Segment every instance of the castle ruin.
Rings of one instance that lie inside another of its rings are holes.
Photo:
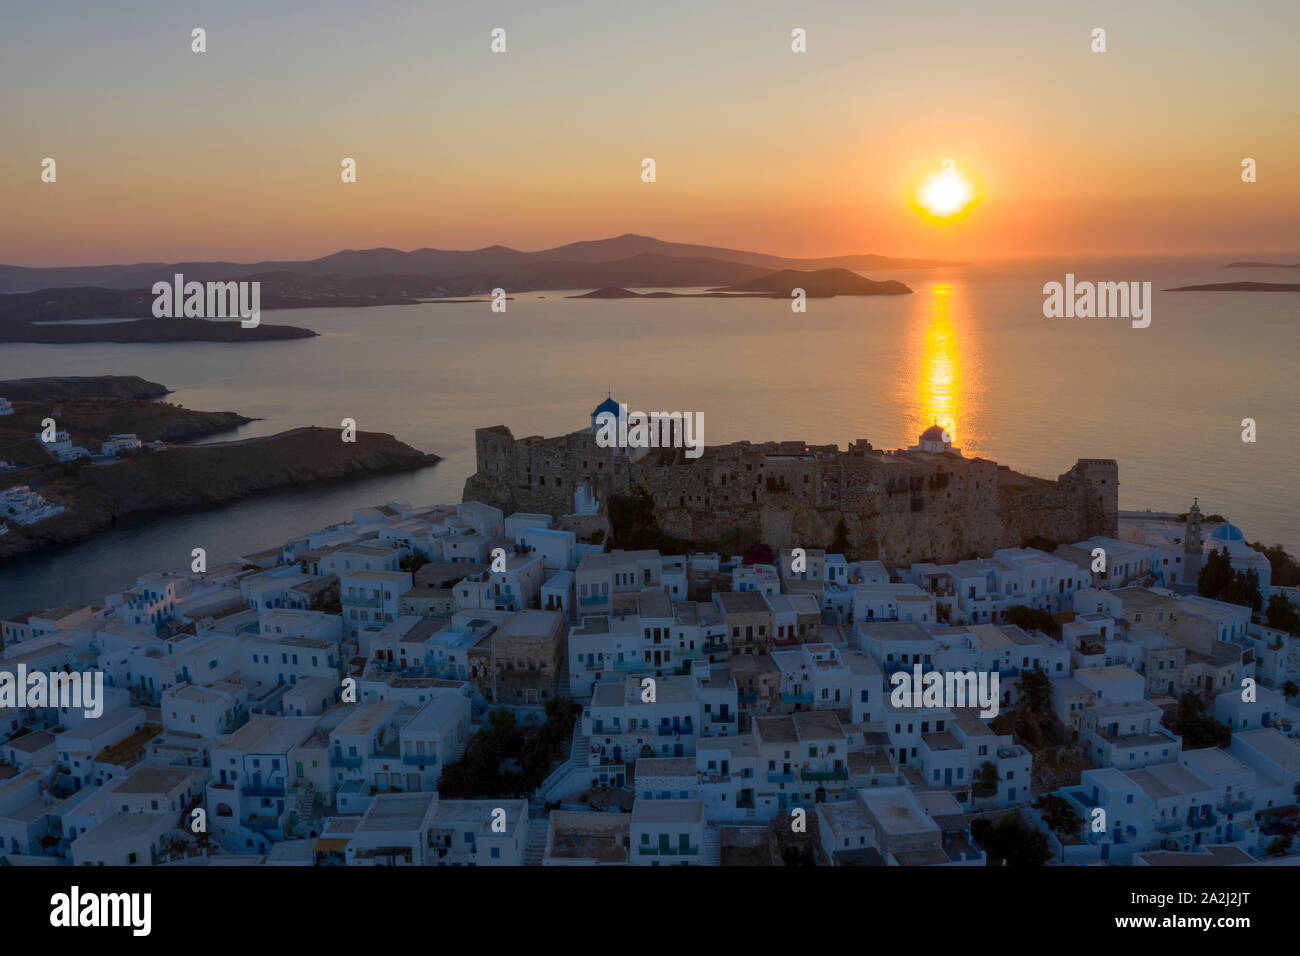
[[[464,497],[515,512],[546,513],[558,518],[574,511],[575,497],[597,500],[604,514],[611,496],[650,495],[657,521],[665,533],[700,544],[762,540],[774,548],[824,547],[833,540],[841,517],[847,527],[849,553],[858,559],[878,559],[896,567],[925,559],[945,563],[1022,545],[1035,536],[1062,543],[1118,533],[1118,465],[1113,459],[1082,459],[1054,481],[1023,475],[989,460],[964,457],[930,429],[913,449],[881,452],[865,440],[854,441],[845,452],[835,445],[809,445],[803,442],[740,442],[706,448],[701,458],[687,459],[680,448],[627,449],[598,447],[594,428],[552,438],[536,436],[516,439],[506,426],[476,429],[477,471],[465,483]]]

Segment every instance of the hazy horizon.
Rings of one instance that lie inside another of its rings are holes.
[[[681,239],[657,235],[626,232],[613,235],[567,237],[541,246],[521,246],[501,241],[479,246],[440,246],[426,245],[403,247],[388,245],[336,247],[302,254],[259,255],[236,259],[176,256],[154,259],[132,259],[93,258],[83,261],[28,263],[4,260],[0,265],[39,269],[102,266],[126,267],[159,263],[227,261],[245,265],[267,262],[306,262],[341,253],[393,250],[404,253],[432,250],[440,252],[473,252],[500,246],[520,253],[537,253],[580,242],[605,241],[632,235],[686,245],[695,245],[748,253],[758,253],[780,258],[809,260],[871,255],[903,260],[934,259],[948,265],[992,266],[1034,262],[1061,262],[1193,260],[1204,259],[1224,265],[1234,261],[1271,261],[1287,265],[1300,264],[1300,252],[1293,249],[1232,249],[1216,251],[1191,250],[1163,253],[1146,251],[1069,253],[1027,253],[992,256],[973,256],[950,259],[916,253],[883,249],[846,249],[805,256],[766,247],[725,247],[704,239]],[[901,267],[907,272],[914,267]]]
[[[795,9],[767,2],[635,6],[490,2],[467,8],[289,2],[270,8],[245,0],[178,7],[152,0],[108,8],[77,1],[10,10],[0,78],[12,92],[0,108],[10,147],[0,158],[6,216],[0,263],[38,267],[162,261],[311,259],[347,248],[548,248],[571,241],[627,233],[803,258],[862,253],[974,262],[1068,256],[1281,255],[1300,248],[1300,128],[1292,38],[1300,33],[1300,4],[1269,0],[1244,13],[1212,2],[1095,3],[1083,12],[1011,0],[971,8],[954,0],[889,4],[814,3]],[[969,219],[939,226],[918,216],[908,200],[917,182],[948,158],[980,185],[980,202]],[[507,52],[490,52],[490,30],[507,30]],[[57,182],[40,181],[43,157],[57,160]],[[1090,51],[1090,31],[1107,30],[1107,52]],[[193,27],[207,30],[207,52],[191,52]],[[356,159],[357,182],[341,183],[340,162]],[[1240,181],[1245,156],[1258,162],[1257,182]],[[806,30],[807,52],[790,51],[793,28]],[[658,164],[655,183],[640,181],[644,156]]]

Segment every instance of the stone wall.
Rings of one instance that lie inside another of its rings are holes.
[[[554,438],[516,438],[502,425],[476,430],[477,472],[466,481],[464,496],[505,510],[549,513],[556,517],[573,511],[574,489],[586,481],[606,509],[610,495],[650,494],[663,531],[700,544],[762,540],[774,547],[824,547],[833,539],[837,523],[843,516],[853,557],[903,565],[925,559],[947,562],[1022,544],[1035,534],[1062,543],[1118,533],[1118,466],[1113,459],[1082,459],[1055,481],[1024,476],[991,461],[937,453],[874,450],[866,440],[854,441],[845,452],[834,445],[812,446],[799,442],[737,443],[709,448],[697,459],[687,459],[680,449],[653,449],[638,453],[596,447],[594,434],[579,432]]]

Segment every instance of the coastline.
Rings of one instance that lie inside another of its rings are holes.
[[[436,465],[442,457],[419,451],[387,434],[358,432],[355,443],[341,442],[339,430],[312,426],[264,437],[143,452],[110,465],[73,467],[66,475],[44,481],[39,490],[69,510],[28,527],[9,523],[9,533],[0,536],[0,562],[81,542],[125,519],[173,513],[178,510],[211,508],[253,497],[265,491],[411,471]]]

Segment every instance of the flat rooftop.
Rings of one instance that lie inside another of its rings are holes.
[[[357,828],[356,833],[415,831],[421,826],[437,796],[433,791],[412,793],[380,793],[375,796]]]
[[[638,798],[634,801],[631,817],[633,824],[678,823],[702,823],[704,819],[704,802],[698,799],[676,800],[647,800]]]
[[[932,821],[910,791],[902,787],[859,790],[859,799],[863,801],[878,827],[890,835],[896,835],[931,832],[937,836],[939,832],[937,825]]]

